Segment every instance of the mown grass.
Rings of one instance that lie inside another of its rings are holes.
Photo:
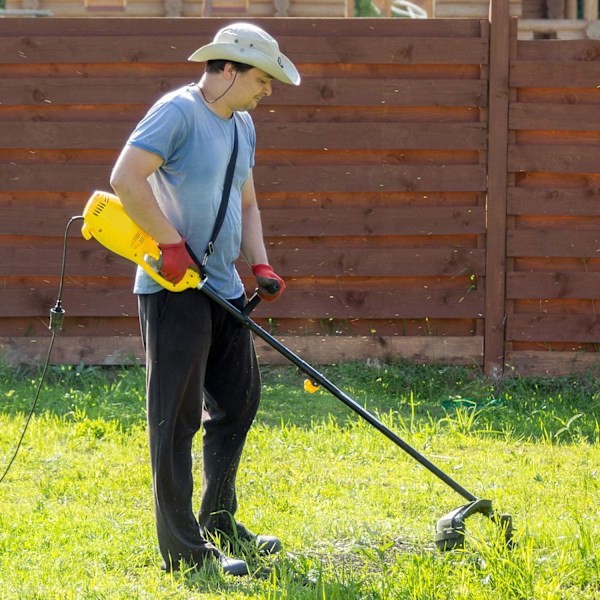
[[[600,382],[594,377],[507,380],[499,390],[472,368],[370,363],[332,366],[322,369],[327,377],[475,495],[492,499],[497,510],[514,514],[516,547],[506,550],[493,524],[478,515],[467,520],[467,545],[463,551],[440,553],[433,544],[435,522],[465,501],[327,392],[304,393],[301,374],[291,367],[263,369],[263,404],[248,442],[239,477],[240,518],[254,530],[279,534],[287,552],[271,559],[248,557],[257,575],[239,579],[204,572],[169,575],[162,574],[155,541],[144,410],[144,371],[140,368],[51,367],[18,457],[0,487],[0,598],[90,598],[375,599],[567,599],[600,597],[600,493],[598,408],[600,401]],[[4,470],[24,425],[40,375],[27,369],[0,367],[0,470]],[[201,461],[199,444],[195,451],[196,465]]]

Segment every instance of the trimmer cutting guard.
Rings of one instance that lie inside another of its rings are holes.
[[[482,514],[489,518],[502,528],[507,546],[511,546],[513,531],[511,515],[505,514],[500,514],[493,510],[491,501],[486,499],[479,499],[471,502],[454,510],[440,518],[436,524],[435,543],[439,550],[445,551],[462,548],[464,547],[465,539],[465,520],[470,516],[474,514]]]

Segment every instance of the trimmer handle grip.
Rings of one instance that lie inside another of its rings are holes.
[[[242,313],[247,316],[257,307],[261,300],[261,298],[256,290],[248,302],[243,309]],[[265,288],[269,293],[274,294],[278,292],[280,288],[280,284],[278,282],[274,282]]]

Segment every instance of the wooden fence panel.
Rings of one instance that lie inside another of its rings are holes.
[[[275,84],[272,96],[253,112],[258,139],[255,179],[271,261],[289,285],[279,302],[258,307],[256,318],[307,359],[318,362],[394,356],[416,361],[483,365],[494,378],[501,371],[519,374],[564,374],[600,367],[600,324],[595,305],[600,297],[600,187],[598,139],[600,128],[600,48],[594,40],[516,41],[516,29],[494,4],[493,23],[477,20],[258,19],[300,68],[304,83],[298,88]],[[0,247],[3,269],[0,275],[0,358],[13,362],[42,360],[45,356],[48,315],[57,295],[66,222],[80,212],[94,189],[108,189],[109,173],[123,143],[152,102],[168,90],[200,78],[201,66],[184,59],[227,21],[220,19],[0,19]],[[77,223],[69,233],[64,296],[65,330],[57,340],[53,362],[111,364],[141,359],[136,300],[131,291],[134,265],[80,236]],[[281,357],[262,343],[258,348],[264,362],[281,362]],[[249,290],[253,282],[246,264],[239,267]]]
[[[272,33],[303,74],[300,88],[274,84],[273,94],[253,112],[258,140],[255,179],[273,265],[287,279],[288,289],[279,302],[258,308],[256,318],[320,361],[391,354],[417,360],[482,364],[484,299],[487,79],[489,25],[485,21],[318,19],[257,20]],[[70,216],[79,214],[94,189],[107,189],[110,170],[125,139],[150,104],[168,90],[200,78],[200,65],[185,60],[194,49],[210,40],[224,20],[210,19],[12,19],[0,21],[0,224],[0,247],[6,260],[0,290],[0,356],[16,362],[40,357],[38,338],[45,339],[48,314],[57,293],[64,229]],[[67,314],[55,361],[109,364],[140,355],[135,299],[130,291],[133,266],[91,241],[83,241],[75,224],[70,233],[63,303]],[[245,264],[239,267],[249,287],[253,281]],[[277,360],[270,351],[261,347],[262,360]]]
[[[598,137],[600,133],[600,67],[598,41],[555,41],[548,43],[540,41],[519,41],[517,57],[511,65],[510,83],[514,100],[510,108],[511,143],[508,156],[510,183],[507,192],[507,296],[506,363],[518,374],[565,374],[600,367],[600,319],[597,314],[597,304],[600,294],[600,194]]]

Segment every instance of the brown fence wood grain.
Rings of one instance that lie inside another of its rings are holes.
[[[579,299],[583,298],[592,299],[600,299],[600,272],[589,273],[585,272],[566,272],[514,272],[509,274],[507,285],[507,298],[542,298],[549,299],[570,298]]]
[[[537,40],[520,42],[510,73],[510,87],[517,101],[511,104],[510,127],[513,133],[508,150],[508,167],[512,179],[507,191],[507,264],[506,364],[517,372],[529,374],[566,374],[599,367],[598,343],[600,339],[596,306],[600,292],[600,214],[598,168],[600,156],[597,143],[600,127],[598,116],[600,105],[598,43],[591,40],[542,44]]]
[[[498,0],[491,20],[254,19],[278,39],[282,48],[297,64],[304,80],[299,88],[274,84],[272,95],[253,112],[258,142],[254,175],[271,262],[285,278],[289,288],[277,303],[259,306],[254,317],[307,359],[322,363],[373,357],[482,366],[491,377],[502,373],[565,373],[597,367],[598,324],[594,304],[600,296],[600,178],[597,174],[600,91],[596,41],[519,42],[504,0]],[[210,40],[225,19],[17,19],[0,19],[0,252],[4,256],[0,290],[0,361],[25,362],[44,360],[48,315],[58,289],[66,222],[80,212],[94,189],[107,189],[111,167],[134,125],[160,95],[200,78],[201,65],[185,61],[194,49]],[[135,297],[131,293],[134,265],[80,235],[77,222],[69,232],[64,298],[67,317],[52,360],[59,363],[118,364],[142,359]],[[258,349],[263,362],[281,363],[282,358],[262,342]],[[240,260],[239,269],[249,292],[254,284],[248,267]]]
[[[483,150],[486,146],[486,130],[483,123],[405,123],[385,122],[303,123],[275,123],[263,121],[257,124],[257,136],[264,141],[263,149],[308,150],[387,150],[399,144],[406,150],[423,148],[424,143],[433,150]],[[49,122],[28,121],[24,123],[10,121],[2,124],[2,136],[5,147],[25,149],[40,146],[49,149],[76,149],[84,147],[92,139],[97,149],[119,150],[135,125],[133,121],[111,123],[106,121],[86,122],[71,121]],[[353,129],[353,136],[347,136],[350,125]],[[366,149],[365,140],[370,144]]]
[[[506,196],[505,192],[507,185],[506,151],[508,135],[508,108],[510,99],[508,86],[509,60],[513,56],[516,37],[514,23],[511,32],[511,25],[507,3],[491,2],[490,7],[491,34],[490,47],[489,85],[489,107],[488,126],[489,144],[487,156],[487,169],[488,177],[487,190],[486,275],[485,282],[486,288],[484,334],[484,368],[486,373],[497,381],[503,375],[504,353],[506,246]]]

